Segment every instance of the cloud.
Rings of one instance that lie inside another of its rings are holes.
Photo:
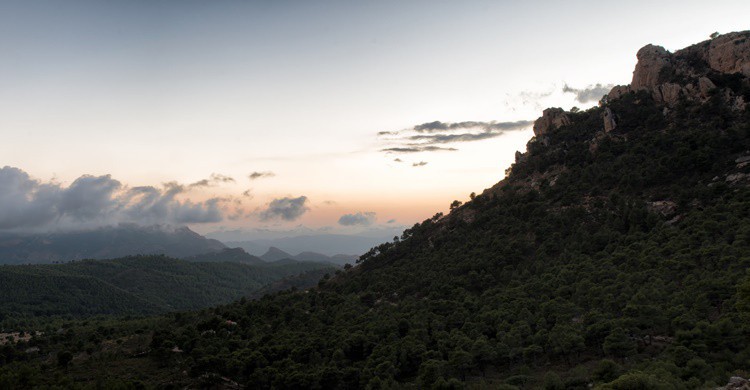
[[[123,187],[119,181],[112,179],[110,175],[100,176],[97,177],[88,175],[84,175],[75,180],[68,188],[60,193],[59,211],[64,215],[68,215],[77,220],[88,220],[114,212],[120,206],[115,194]]]
[[[188,185],[188,188],[203,187],[209,187],[224,183],[231,183],[235,182],[235,179],[229,176],[224,175],[220,174],[212,173],[208,179],[203,179]]]
[[[523,129],[528,127],[534,123],[531,121],[521,120],[523,121],[505,122],[486,122],[468,121],[451,123],[447,123],[436,121],[414,126],[412,130],[421,133],[427,132],[428,133],[443,132],[466,129],[481,129],[487,131],[510,131]]]
[[[242,196],[253,200],[254,196],[252,193],[252,189],[246,189],[242,194]]]
[[[419,167],[427,165],[428,163],[424,161],[420,161],[420,162],[413,163],[412,166],[415,167]]]
[[[67,187],[57,183],[44,183],[31,177],[21,169],[7,166],[0,169],[0,230],[36,230],[52,228],[75,228],[92,227],[117,223],[204,223],[221,221],[223,217],[220,205],[221,199],[216,198],[201,202],[175,199],[177,195],[185,192],[186,187],[175,182],[166,183],[160,188],[145,186],[128,188],[108,175],[97,176],[87,175],[80,176]]]
[[[301,196],[296,198],[288,197],[274,199],[269,204],[267,208],[260,213],[261,219],[265,221],[275,219],[281,219],[285,221],[293,221],[301,217],[306,212],[309,210],[308,203],[308,198],[305,196]]]
[[[264,172],[260,172],[256,171],[254,172],[253,172],[248,176],[250,180],[254,180],[262,178],[274,177],[275,173],[268,171]]]
[[[343,226],[369,226],[373,224],[376,220],[376,212],[358,212],[354,214],[347,214],[343,215],[339,218],[338,223]]]
[[[406,146],[402,147],[396,147],[381,149],[381,152],[402,153],[414,153],[423,152],[446,151],[457,151],[458,149],[450,147],[426,146]]]
[[[392,161],[397,162],[399,162],[400,163],[404,161],[399,158],[396,158]]]
[[[510,131],[516,131],[526,129],[533,125],[533,120],[521,120],[520,121],[500,122],[493,121],[489,122],[472,121],[456,122],[446,122],[436,121],[420,124],[398,132],[379,132],[378,135],[393,135],[383,140],[391,144],[384,148],[380,152],[391,153],[411,153],[445,151],[457,151],[456,147],[446,147],[438,145],[465,142],[479,141],[498,137]]]
[[[391,219],[386,222],[388,224],[392,224],[396,222],[396,219]]]
[[[231,177],[224,175],[213,173],[210,175],[210,179],[214,182],[219,183],[224,183],[235,182],[235,179]]]
[[[565,93],[571,93],[575,94],[575,98],[578,102],[582,103],[586,103],[594,101],[598,101],[612,89],[615,86],[611,84],[604,85],[597,83],[597,84],[588,86],[584,88],[580,89],[572,88],[568,84],[564,84],[562,91]]]
[[[502,132],[482,132],[480,133],[471,133],[449,134],[425,135],[416,135],[408,137],[409,140],[414,141],[422,141],[430,143],[441,143],[464,142],[474,141],[487,139],[497,137],[503,134]]]

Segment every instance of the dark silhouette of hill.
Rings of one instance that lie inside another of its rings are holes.
[[[90,230],[33,234],[14,234],[6,233],[0,234],[0,264],[50,263],[84,259],[107,259],[140,254],[144,255],[161,254],[179,258],[220,251],[226,246],[217,240],[207,239],[186,227],[148,226],[121,224],[117,226],[104,227]]]
[[[183,258],[184,260],[194,262],[228,262],[241,263],[251,265],[262,265],[267,263],[263,259],[249,254],[241,248],[225,248],[217,252],[211,252],[193,256]]]

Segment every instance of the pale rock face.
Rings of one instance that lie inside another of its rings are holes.
[[[735,73],[739,72],[750,78],[750,33],[746,32],[736,32],[719,36],[711,41],[708,50],[708,62],[711,68],[722,73]]]
[[[650,92],[656,101],[671,107],[678,103],[682,98],[695,101],[705,101],[710,97],[711,91],[718,87],[709,79],[714,73],[731,74],[740,74],[750,78],[750,30],[725,34],[671,53],[657,45],[646,45],[637,52],[638,62],[633,73],[633,78],[630,86],[615,86],[602,101],[603,106],[612,101],[621,97],[629,92],[643,90]],[[744,110],[747,106],[744,98],[737,96],[727,87],[721,91],[735,110]],[[674,80],[680,80],[678,85]]]
[[[653,92],[654,100],[672,105],[678,103],[680,95],[682,91],[682,87],[680,85],[672,83],[665,83],[654,87]]]
[[[649,44],[640,49],[637,54],[638,61],[634,71],[631,86],[632,90],[646,89],[650,89],[665,81],[665,75],[669,74],[672,68],[671,59],[671,54],[662,47]]]
[[[698,80],[698,85],[701,96],[703,99],[707,99],[709,96],[709,92],[715,88],[716,88],[715,84],[709,79],[706,76],[702,77]]]
[[[621,97],[631,92],[631,90],[630,86],[626,85],[618,85],[614,87],[613,87],[607,96],[610,99],[616,99]]]
[[[616,128],[617,126],[615,119],[615,116],[611,109],[608,106],[604,111],[603,116],[603,120],[605,132],[610,132]]]
[[[543,111],[543,115],[535,121],[533,128],[535,136],[539,137],[549,133],[550,131],[571,123],[570,118],[564,110],[560,108],[548,108]]]

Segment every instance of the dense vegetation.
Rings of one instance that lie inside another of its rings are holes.
[[[573,389],[699,389],[725,383],[731,374],[748,377],[750,349],[750,189],[742,178],[750,167],[739,163],[750,148],[750,113],[732,111],[718,94],[705,105],[686,103],[667,113],[646,94],[632,94],[609,104],[618,117],[618,128],[608,135],[601,132],[602,107],[572,114],[573,123],[529,144],[527,153],[513,166],[507,179],[444,216],[439,214],[405,231],[403,235],[366,253],[359,264],[322,279],[315,290],[281,292],[255,301],[244,300],[214,309],[118,323],[79,322],[61,325],[62,332],[49,332],[0,350],[0,386],[22,387],[54,383],[172,387],[246,384],[249,388],[458,388],[465,387]]]
[[[112,260],[85,260],[62,264],[44,265],[0,266],[0,323],[27,317],[60,315],[65,316],[75,316],[99,314],[153,314],[176,310],[196,309],[226,303],[254,293],[273,282],[308,271],[319,270],[332,273],[336,269],[326,264],[297,262],[281,265],[273,264],[249,265],[232,262],[189,262],[161,256],[134,256]],[[307,277],[307,284],[318,282]]]

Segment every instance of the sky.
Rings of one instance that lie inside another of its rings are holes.
[[[673,51],[704,40],[711,34],[749,29],[750,1],[565,1],[188,1],[66,1],[0,1],[0,231],[50,230],[93,227],[123,222],[187,225],[199,232],[319,231],[343,233],[402,228],[446,210],[454,199],[463,201],[496,183],[532,136],[531,124],[547,106],[590,108],[611,85],[630,83],[637,49],[651,42]]]

